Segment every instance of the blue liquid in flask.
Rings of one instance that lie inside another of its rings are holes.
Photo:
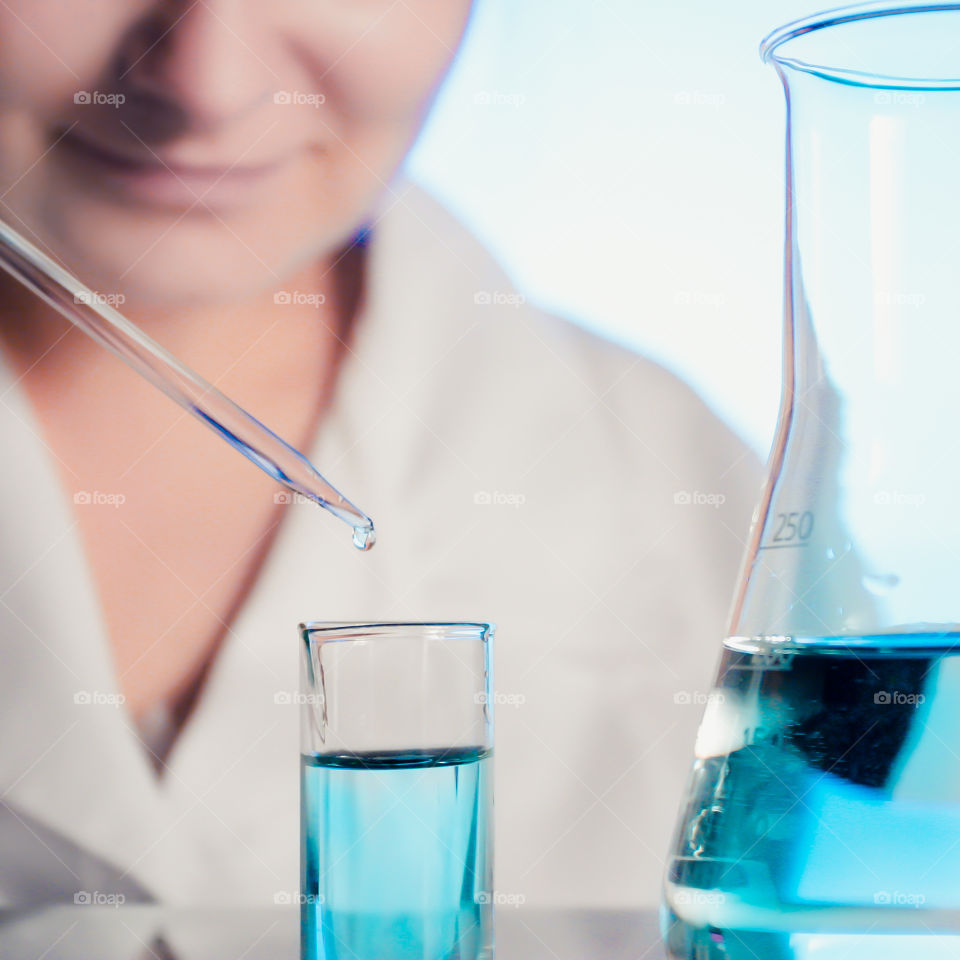
[[[880,960],[910,956],[960,958],[960,634],[914,634],[893,636],[727,641],[698,736],[695,760],[667,872],[662,926],[670,957],[680,960]]]
[[[487,874],[488,846],[492,841],[491,750],[473,748],[426,751],[417,750],[336,756],[303,755],[301,766],[301,839],[302,845],[301,912],[303,960],[489,960],[492,937],[492,878]]]

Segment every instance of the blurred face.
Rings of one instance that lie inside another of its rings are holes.
[[[402,160],[462,35],[472,0],[69,0],[62,2],[7,0],[0,5],[0,216],[103,294],[123,291],[129,303],[222,303],[278,288],[283,278],[316,258],[333,254],[356,230]]]

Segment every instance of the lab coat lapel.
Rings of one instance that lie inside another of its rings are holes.
[[[375,518],[379,533],[378,546],[364,562],[385,578],[399,571],[408,582],[409,570],[401,557],[418,555],[421,544],[443,538],[441,500],[444,490],[478,487],[473,464],[448,443],[439,425],[458,418],[478,400],[470,366],[450,363],[450,358],[474,342],[474,335],[497,309],[489,303],[496,295],[513,289],[505,275],[474,238],[418,186],[401,177],[384,196],[373,232],[364,324],[359,325],[353,350],[342,372],[335,412],[321,431],[315,456],[348,494]],[[436,517],[436,524],[423,524],[423,517]]]
[[[140,875],[148,879],[162,857],[160,850],[147,854],[148,839],[162,828],[157,793],[146,757],[128,727],[128,716],[119,699],[94,587],[87,568],[69,500],[60,485],[52,453],[48,451],[28,401],[5,358],[0,355],[0,432],[6,447],[0,478],[0,619],[5,657],[0,674],[0,698],[4,715],[4,734],[0,739],[0,798],[14,814],[35,820],[103,860],[121,865],[142,856]],[[77,891],[83,890],[83,876],[77,876]],[[64,854],[64,867],[69,870],[69,854]]]

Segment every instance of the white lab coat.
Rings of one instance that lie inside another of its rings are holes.
[[[0,365],[0,436],[5,454],[0,480],[0,705],[0,906],[113,894],[185,904],[270,904],[295,897],[298,883],[298,717],[289,695],[297,686],[297,623],[302,620],[485,619],[496,621],[496,887],[533,906],[654,904],[705,692],[709,686],[760,480],[758,461],[683,383],[657,365],[524,304],[504,274],[464,228],[415,185],[397,180],[371,235],[369,293],[333,405],[307,455],[378,524],[378,546],[366,555],[351,547],[349,529],[312,504],[291,504],[258,580],[236,620],[159,783],[123,707],[109,704],[117,690],[101,612],[73,518],[72,494],[62,489],[27,402],[5,365]]]

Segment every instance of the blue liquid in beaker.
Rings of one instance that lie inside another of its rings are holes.
[[[304,874],[301,885],[301,914],[304,960],[408,960],[467,958],[485,960],[492,937],[491,877],[486,875],[487,847],[491,841],[491,751],[472,748],[429,751],[404,751],[344,756],[303,756],[301,768],[301,812]]]

